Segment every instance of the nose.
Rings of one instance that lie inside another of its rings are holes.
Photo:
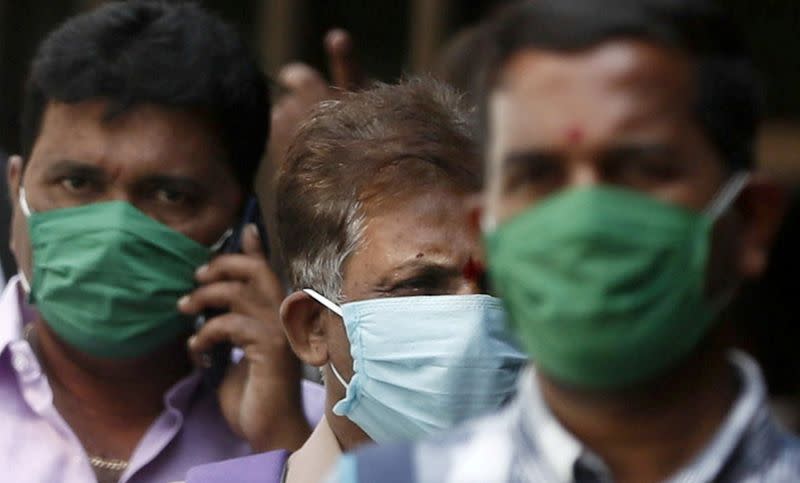
[[[578,162],[573,165],[568,177],[568,185],[571,187],[588,187],[597,185],[601,182],[601,177],[596,165],[590,162]]]
[[[135,205],[133,196],[131,192],[124,186],[111,186],[106,193],[104,193],[98,201],[121,201],[130,203]]]

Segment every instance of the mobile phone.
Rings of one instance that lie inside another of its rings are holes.
[[[223,244],[218,253],[223,254],[241,253],[243,232],[249,224],[254,224],[258,230],[263,252],[267,257],[269,248],[265,227],[256,196],[251,196],[247,202],[240,223],[234,228],[229,237]],[[205,383],[214,388],[218,387],[222,380],[231,361],[232,345],[226,342],[218,344],[202,357],[207,363],[203,375]],[[195,322],[195,330],[200,330],[205,323],[218,316],[225,314],[227,310],[221,309],[208,309],[198,316]]]

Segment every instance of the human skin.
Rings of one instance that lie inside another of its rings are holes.
[[[147,215],[204,245],[210,246],[237,221],[244,194],[226,159],[227,154],[220,139],[218,128],[200,111],[173,109],[147,104],[135,106],[111,119],[106,119],[107,102],[100,99],[73,103],[50,102],[44,111],[40,132],[26,163],[17,155],[10,160],[8,176],[13,205],[12,246],[20,268],[31,279],[31,255],[27,224],[18,204],[20,187],[24,186],[28,203],[33,211],[42,211],[113,200],[129,202]],[[193,368],[182,337],[152,353],[135,359],[119,360],[101,359],[84,354],[60,340],[44,321],[35,321],[32,332],[33,346],[45,369],[53,389],[55,406],[83,444],[87,453],[127,460],[151,424],[162,411],[164,392]],[[228,390],[228,397],[223,399],[223,412],[235,430],[247,416],[239,403],[246,389],[270,382],[239,375],[233,383],[223,384]],[[249,321],[238,326],[251,328],[263,320],[276,323],[279,297],[265,310],[241,310],[239,315]],[[222,280],[207,273],[200,281],[213,289]],[[205,308],[205,297],[190,303],[187,313]],[[262,285],[261,293],[267,298],[275,298],[275,287],[264,289]],[[262,406],[249,411],[264,412],[272,400],[265,398]],[[255,267],[261,253],[250,252]],[[229,263],[224,259],[211,262],[213,266]],[[263,352],[271,352],[268,339]]]
[[[693,109],[695,79],[692,61],[680,53],[643,42],[618,39],[575,53],[522,49],[511,56],[501,68],[489,101],[488,183],[484,203],[485,225],[501,224],[560,190],[605,185],[613,185],[636,190],[658,199],[701,212],[721,188],[730,172],[696,119]],[[537,376],[546,402],[561,423],[607,462],[617,482],[659,482],[695,456],[717,430],[736,394],[736,382],[725,360],[726,346],[723,329],[713,330],[694,352],[676,369],[642,385],[618,391],[586,391],[564,385],[538,370]],[[764,268],[769,242],[782,212],[772,185],[755,177],[732,209],[717,222],[713,235],[707,291],[709,296],[732,293],[743,278],[758,276]]]
[[[382,201],[380,207],[366,207],[366,225],[361,245],[344,263],[342,293],[345,302],[388,297],[481,293],[475,279],[465,274],[464,267],[479,256],[478,236],[467,222],[464,193],[442,188],[433,188],[420,193]],[[357,425],[345,417],[335,415],[331,408],[345,396],[345,389],[332,374],[328,365],[332,363],[347,382],[353,375],[350,346],[342,319],[300,290],[289,296],[282,305],[281,317],[293,348],[299,357],[310,365],[323,368],[326,382],[326,418],[343,451],[348,451],[371,440]]]

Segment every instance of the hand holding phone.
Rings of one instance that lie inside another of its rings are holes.
[[[307,428],[300,398],[301,365],[292,352],[279,321],[279,306],[286,293],[268,264],[257,229],[248,223],[241,231],[241,253],[221,253],[196,275],[199,287],[179,304],[180,310],[189,315],[205,315],[205,322],[190,340],[189,348],[197,360],[204,354],[219,358],[220,367],[230,366],[208,374],[213,367],[206,370],[206,378],[217,387],[223,413],[233,430],[248,440],[254,448],[264,450],[273,449],[272,444],[287,445],[285,441],[277,442],[269,440],[276,434],[275,428],[290,422],[300,429],[291,433],[301,435]],[[230,364],[229,346],[240,347],[244,354],[243,359],[236,364]]]

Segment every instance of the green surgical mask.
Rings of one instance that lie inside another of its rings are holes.
[[[96,203],[75,207],[31,213],[22,188],[20,194],[21,209],[27,217],[32,250],[33,273],[29,297],[47,324],[64,342],[89,355],[115,359],[132,358],[148,354],[191,330],[191,320],[179,313],[175,304],[179,298],[193,290],[195,270],[210,259],[212,250],[144,214],[129,203],[118,201]]]
[[[707,210],[699,213],[629,190],[604,186],[568,190],[550,197],[486,234],[490,278],[504,300],[515,332],[540,370],[557,381],[580,388],[611,389],[628,386],[647,380],[677,364],[697,345],[712,325],[721,306],[706,299],[706,277],[712,228],[715,221],[730,205],[747,182],[747,174],[735,175]]]

